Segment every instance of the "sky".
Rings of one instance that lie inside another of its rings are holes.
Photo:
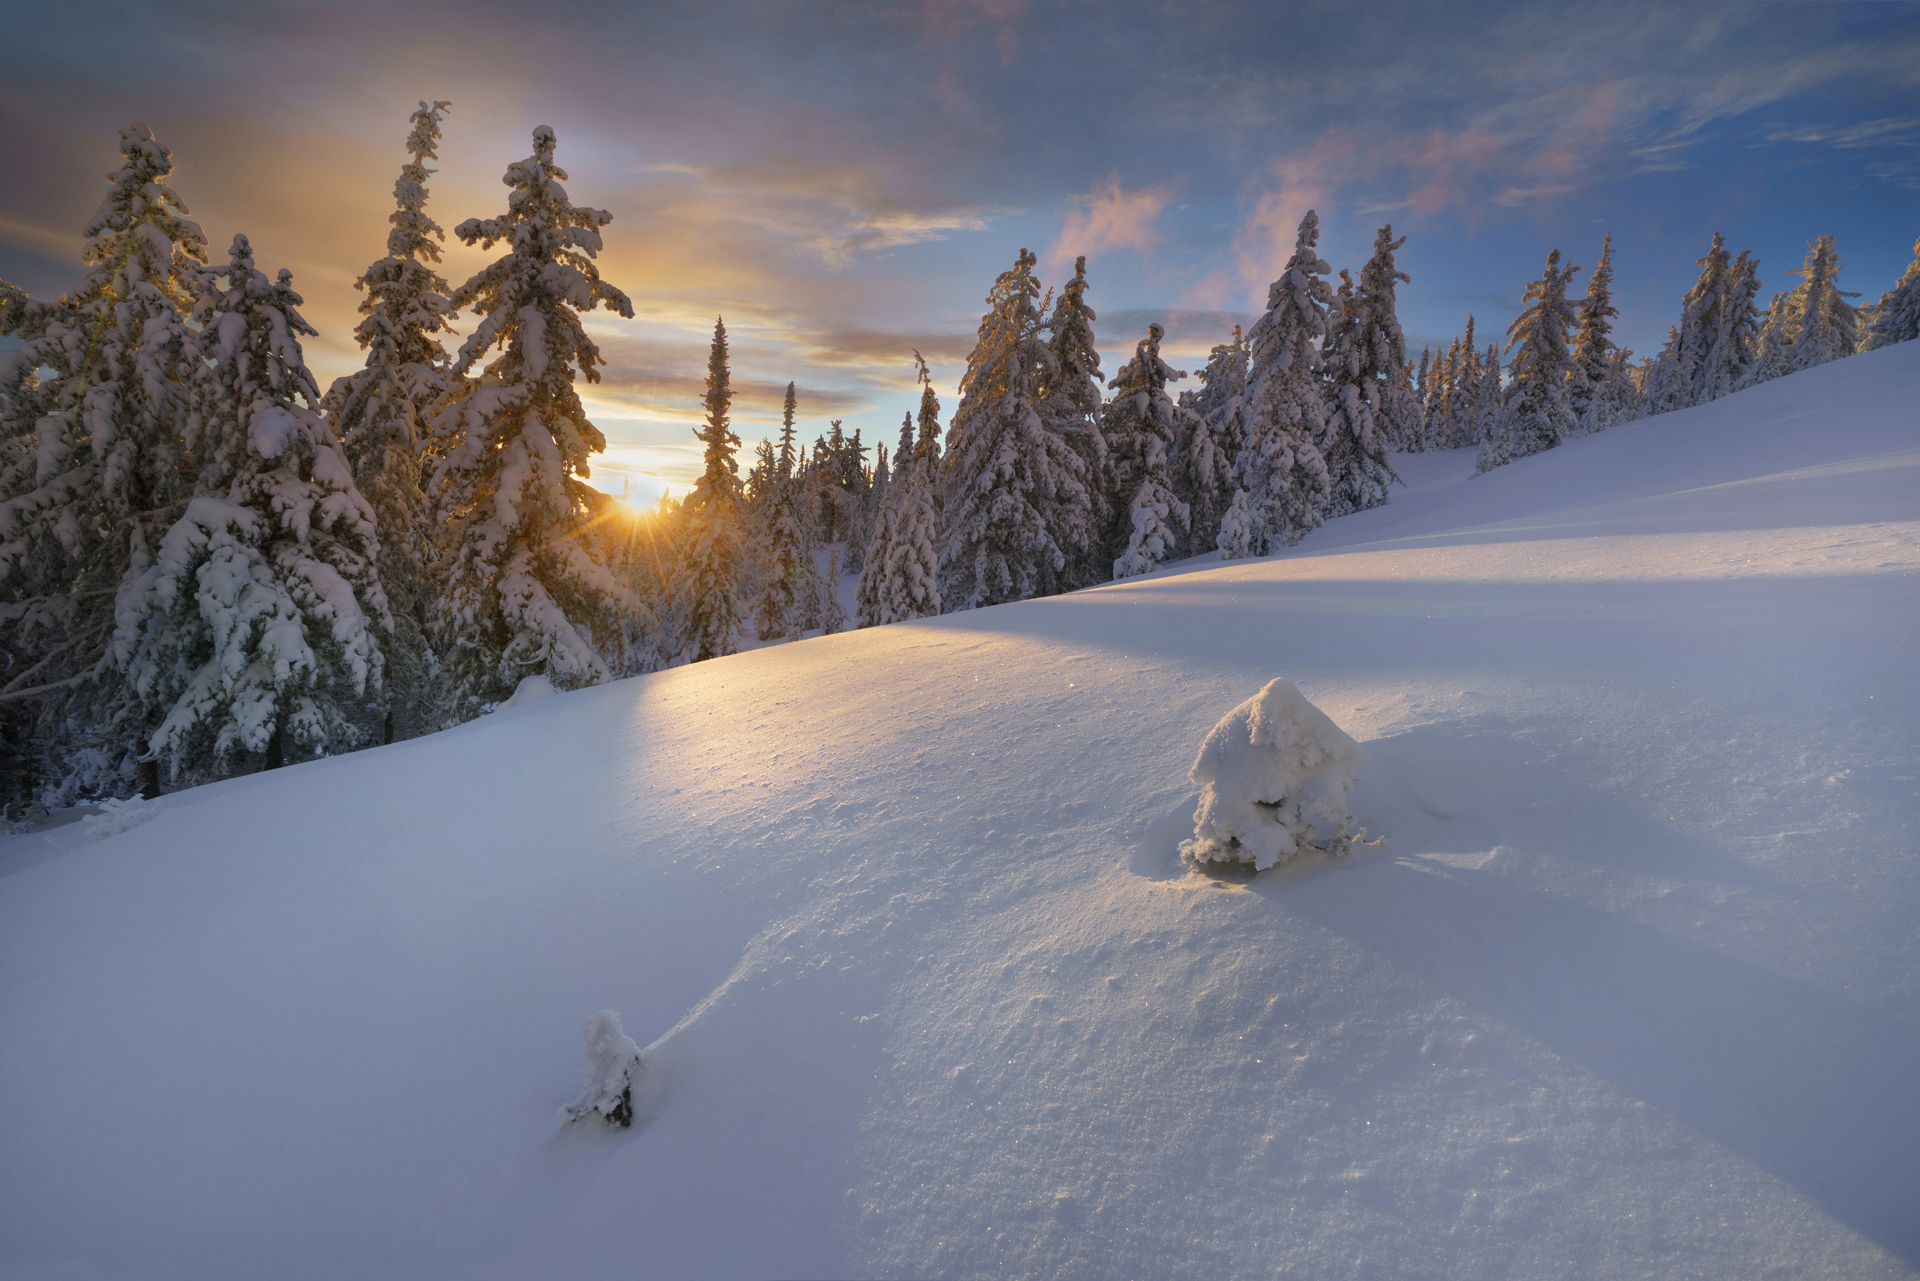
[[[80,234],[117,161],[116,131],[138,119],[173,150],[177,189],[220,256],[236,231],[249,235],[262,270],[290,267],[318,335],[306,350],[322,384],[357,367],[355,279],[382,253],[410,113],[422,98],[451,101],[428,211],[445,227],[504,211],[506,165],[529,154],[534,126],[554,127],[572,200],[611,211],[601,270],[634,300],[634,319],[592,318],[607,366],[584,398],[610,443],[594,483],[642,502],[693,477],[707,347],[718,315],[732,339],[736,426],[748,444],[777,431],[783,389],[796,382],[804,440],[836,420],[888,443],[916,400],[912,352],[926,356],[948,415],[990,285],[1028,247],[1053,285],[1085,254],[1106,374],[1114,375],[1155,320],[1176,366],[1191,370],[1262,306],[1307,208],[1320,213],[1322,257],[1357,272],[1382,226],[1402,237],[1400,315],[1412,349],[1447,342],[1473,313],[1482,345],[1505,328],[1552,248],[1589,269],[1612,234],[1619,341],[1642,355],[1658,350],[1715,232],[1760,258],[1764,295],[1790,287],[1814,235],[1835,235],[1845,287],[1875,299],[1914,258],[1920,207],[1920,3],[1454,4],[1041,3],[1037,0],[922,0],[918,3],[422,4],[101,3],[82,7],[0,1],[0,277],[49,298],[78,281]],[[456,285],[490,257],[449,237],[444,273]]]

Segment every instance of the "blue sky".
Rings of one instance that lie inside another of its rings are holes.
[[[503,208],[499,176],[542,122],[556,129],[573,199],[613,211],[603,269],[636,303],[636,319],[595,323],[610,367],[588,400],[614,451],[596,480],[644,496],[690,471],[706,340],[719,313],[734,337],[739,426],[750,442],[772,428],[785,382],[796,380],[809,438],[835,416],[889,442],[913,397],[911,349],[932,360],[947,411],[991,279],[1030,246],[1053,282],[1084,252],[1110,375],[1153,319],[1167,324],[1176,361],[1188,368],[1261,302],[1306,207],[1320,210],[1325,258],[1357,269],[1381,224],[1407,236],[1400,312],[1413,346],[1447,340],[1473,312],[1483,337],[1502,330],[1552,247],[1589,266],[1613,234],[1620,340],[1642,354],[1658,347],[1714,231],[1760,258],[1765,292],[1789,287],[1812,236],[1836,235],[1846,287],[1877,297],[1912,259],[1920,210],[1920,4],[1152,4],[929,0],[915,4],[430,5],[7,4],[0,62],[0,276],[49,296],[76,280],[79,233],[101,192],[119,126],[144,120],[176,153],[176,186],[217,247],[246,231],[264,268],[291,267],[321,336],[308,349],[322,382],[355,366],[353,280],[381,250],[408,114],[421,97],[453,101],[430,211],[446,226]],[[446,268],[456,282],[482,259],[456,246]]]

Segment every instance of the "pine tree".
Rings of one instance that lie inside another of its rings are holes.
[[[939,553],[941,529],[938,500],[939,468],[939,407],[928,368],[915,352],[922,392],[919,416],[919,433],[910,471],[902,471],[903,488],[894,516],[883,587],[887,619],[896,622],[940,614],[943,606]]]
[[[1554,448],[1577,429],[1567,397],[1567,375],[1573,359],[1566,339],[1576,313],[1566,297],[1567,286],[1578,267],[1561,268],[1558,249],[1549,254],[1542,278],[1527,285],[1522,313],[1508,328],[1509,381],[1505,392],[1499,445],[1491,450],[1484,441],[1478,468],[1482,472],[1509,461]]]
[[[1583,430],[1594,430],[1591,410],[1607,379],[1611,355],[1614,349],[1611,338],[1612,320],[1619,315],[1611,300],[1612,265],[1611,258],[1611,237],[1609,233],[1603,240],[1603,249],[1589,282],[1586,294],[1577,314],[1577,327],[1572,346],[1572,366],[1569,373],[1569,404]]]
[[[452,373],[462,377],[497,347],[500,353],[433,422],[442,454],[432,480],[438,522],[449,533],[447,580],[437,628],[458,715],[510,695],[521,678],[542,673],[560,688],[596,683],[624,668],[621,619],[638,604],[595,557],[585,532],[610,499],[587,484],[590,456],[605,448],[604,436],[588,419],[575,388],[576,376],[597,383],[601,354],[582,326],[581,315],[599,306],[631,318],[627,295],[601,280],[595,262],[610,213],[573,205],[562,185],[568,175],[554,163],[555,134],[543,125],[533,132],[534,155],[510,165],[503,180],[512,190],[506,214],[464,221],[454,230],[458,240],[485,250],[504,242],[510,249],[458,288],[449,302],[454,311],[470,308],[483,319],[462,347]]]
[[[116,601],[115,662],[156,720],[150,751],[172,762],[174,775],[201,778],[231,770],[242,754],[262,754],[268,768],[281,764],[290,750],[340,750],[362,741],[365,696],[378,693],[383,663],[376,630],[391,627],[376,565],[375,512],[357,490],[343,448],[317,410],[321,397],[303,358],[299,338],[316,334],[303,319],[286,269],[272,282],[255,268],[247,237],[235,236],[226,268],[205,274],[193,315],[203,328],[186,440],[198,464],[196,495],[162,539],[153,565],[123,586]]]
[[[811,561],[811,542],[801,530],[799,491],[800,478],[795,475],[794,439],[797,401],[795,384],[790,381],[785,392],[780,449],[770,487],[770,505],[765,533],[763,584],[755,611],[757,635],[764,641],[798,633],[803,618],[813,613],[814,574]]]
[[[1112,564],[1097,536],[1113,521],[1113,498],[1106,483],[1109,474],[1108,441],[1102,418],[1104,385],[1093,325],[1097,317],[1086,301],[1085,256],[1076,258],[1074,278],[1062,288],[1051,315],[1049,348],[1054,360],[1036,407],[1044,426],[1067,442],[1080,460],[1081,490],[1068,490],[1057,517],[1055,534],[1069,558],[1068,576],[1075,586],[1091,585],[1109,578]],[[1082,507],[1075,511],[1076,493],[1085,495]]]
[[[1688,407],[1691,400],[1691,374],[1683,362],[1684,344],[1679,326],[1670,326],[1668,338],[1650,368],[1643,412],[1649,416]]]
[[[1167,459],[1177,439],[1186,432],[1182,419],[1186,416],[1166,394],[1166,384],[1186,377],[1185,372],[1172,369],[1159,355],[1164,329],[1153,322],[1146,338],[1138,342],[1134,358],[1110,384],[1117,390],[1104,411],[1112,473],[1126,499],[1126,526],[1109,532],[1107,546],[1114,554],[1112,577],[1116,579],[1151,572],[1165,561],[1179,554],[1191,519],[1188,506],[1173,493]]]
[[[1394,368],[1390,343],[1382,342],[1382,327],[1372,315],[1372,300],[1354,290],[1349,272],[1340,271],[1341,284],[1323,353],[1328,384],[1328,414],[1323,449],[1330,489],[1324,514],[1335,517],[1385,504],[1389,484],[1399,479],[1387,460],[1388,434],[1382,419],[1385,391],[1404,372],[1404,350],[1399,351],[1400,364]],[[1391,242],[1384,239],[1375,246],[1388,245],[1387,258],[1391,264]],[[1383,372],[1374,362],[1385,359],[1390,369]],[[1395,337],[1399,328],[1395,320],[1391,328]]]
[[[969,609],[1061,592],[1073,586],[1067,559],[1080,531],[1071,526],[1075,513],[1087,510],[1082,460],[1063,438],[1048,430],[1035,408],[1048,382],[1058,375],[1052,352],[1040,338],[1036,300],[1041,290],[1031,273],[1038,259],[1023,248],[1013,269],[1000,275],[992,289],[962,384],[945,463],[946,531],[939,562],[946,610]]]
[[[1417,416],[1414,429],[1404,447],[1409,452],[1425,452],[1429,442],[1428,412],[1431,351],[1430,347],[1423,348],[1414,383],[1414,395],[1417,408]]]
[[[892,543],[898,485],[891,483],[885,451],[881,446],[876,466],[873,518],[867,541],[863,565],[856,581],[854,625],[859,628],[880,625],[893,621],[886,589],[889,549]]]
[[[845,630],[848,618],[839,598],[839,586],[841,575],[840,548],[836,545],[828,550],[827,566],[823,576],[816,576],[817,603],[814,611],[820,621],[821,635],[832,635]]]
[[[1247,375],[1247,349],[1236,324],[1231,342],[1213,347],[1206,367],[1200,374],[1201,389],[1196,393],[1183,393],[1183,401],[1192,396],[1172,463],[1173,493],[1189,507],[1191,525],[1189,546],[1197,551],[1218,547],[1220,524],[1233,500],[1233,463],[1245,436],[1245,402]]]
[[[1453,449],[1467,442],[1462,438],[1471,434],[1471,424],[1456,424],[1454,417],[1458,406],[1456,391],[1463,380],[1460,339],[1456,336],[1451,341],[1446,355],[1436,363],[1436,373],[1429,391],[1428,428],[1432,449]]]
[[[1458,447],[1477,443],[1476,430],[1481,367],[1475,336],[1475,316],[1469,315],[1464,335],[1455,354],[1450,356],[1448,404],[1446,418],[1453,446]]]
[[[86,228],[82,259],[86,269],[76,290],[53,304],[34,304],[6,285],[3,331],[22,343],[0,357],[0,424],[5,440],[0,485],[0,643],[14,656],[0,698],[44,748],[60,750],[67,760],[46,762],[50,772],[66,773],[72,790],[121,792],[135,772],[146,795],[158,795],[158,764],[144,757],[155,721],[113,660],[114,600],[125,586],[151,569],[163,534],[185,509],[196,460],[184,450],[194,338],[186,323],[206,257],[206,239],[169,183],[173,157],[146,126],[136,123],[119,132],[122,166],[108,175],[109,190]]]
[[[741,441],[730,425],[731,390],[727,343],[723,320],[717,319],[710,351],[705,397],[706,419],[694,433],[704,446],[704,473],[682,506],[688,533],[670,592],[676,614],[676,649],[693,662],[734,653],[743,615],[739,587],[744,552],[740,524],[740,497],[735,453]]]
[[[1263,555],[1281,546],[1291,546],[1322,521],[1321,509],[1329,498],[1329,477],[1318,443],[1324,434],[1325,418],[1320,386],[1321,361],[1317,343],[1324,335],[1332,293],[1324,278],[1332,268],[1317,255],[1318,214],[1310,209],[1299,226],[1294,252],[1281,277],[1270,286],[1268,308],[1250,332],[1248,439],[1236,463],[1236,475],[1258,527],[1251,554]]]
[[[1346,343],[1357,355],[1359,366],[1352,376],[1372,414],[1386,449],[1405,449],[1420,436],[1422,426],[1420,401],[1412,386],[1404,334],[1397,316],[1397,283],[1410,283],[1410,277],[1396,267],[1395,254],[1405,243],[1406,237],[1394,238],[1390,223],[1377,231],[1373,255],[1362,270],[1356,298],[1361,312]]]
[[[1799,291],[1774,293],[1754,347],[1754,356],[1738,386],[1743,389],[1793,372],[1795,340],[1799,329]],[[1648,397],[1648,412],[1659,412],[1652,408],[1663,371],[1656,363]]]
[[[1504,403],[1499,351],[1496,344],[1490,344],[1479,362],[1479,384],[1474,401],[1474,416],[1470,429],[1470,442],[1477,446],[1489,440],[1504,441]]]
[[[436,659],[427,640],[434,624],[432,523],[421,481],[430,412],[449,389],[446,371],[450,361],[438,335],[449,331],[446,296],[451,288],[436,269],[444,232],[425,212],[430,161],[435,159],[447,102],[422,103],[412,117],[406,147],[411,157],[398,178],[386,256],[373,263],[355,284],[366,296],[359,309],[365,318],[354,332],[368,359],[360,372],[336,381],[323,404],[335,432],[344,442],[358,489],[375,510],[380,551],[379,575],[390,606],[393,630],[380,638],[386,658],[382,741],[409,738],[436,728]]]
[[[1804,278],[1796,293],[1801,294],[1800,323],[1793,350],[1793,365],[1796,372],[1855,354],[1860,342],[1856,308],[1846,300],[1861,295],[1838,290],[1837,278],[1841,268],[1831,235],[1822,235],[1812,243],[1804,267],[1793,273]]]
[[[1868,348],[1877,348],[1920,338],[1920,240],[1916,240],[1914,248],[1915,258],[1891,290],[1884,292],[1875,307],[1875,315],[1868,339]]]
[[[1741,385],[1754,358],[1757,342],[1758,319],[1754,301],[1760,286],[1756,262],[1748,251],[1742,251],[1727,269],[1724,292],[1700,368],[1696,372],[1694,382],[1695,404],[1704,404],[1731,393]]]

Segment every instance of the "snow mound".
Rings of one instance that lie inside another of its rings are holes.
[[[1365,764],[1361,747],[1285,678],[1275,678],[1254,696],[1232,710],[1210,730],[1190,771],[1190,779],[1204,788],[1195,816],[1195,838],[1181,845],[1182,854],[1197,861],[1250,862],[1261,871],[1297,854],[1303,845],[1339,850],[1356,837],[1346,798]],[[1329,844],[1316,840],[1320,823],[1337,828]]]
[[[632,1086],[645,1064],[638,1045],[624,1034],[616,1011],[604,1010],[589,1016],[584,1027],[586,1041],[584,1074],[589,1081],[574,1102],[561,1110],[560,1118],[563,1124],[597,1114],[613,1124],[628,1128],[633,1119]]]
[[[543,674],[535,674],[523,678],[518,684],[513,695],[499,705],[498,710],[521,706],[550,697],[559,692],[553,685],[549,677]]]
[[[113,798],[104,802],[101,813],[85,816],[82,821],[91,840],[99,840],[125,832],[158,816],[161,807],[138,799],[123,799]]]

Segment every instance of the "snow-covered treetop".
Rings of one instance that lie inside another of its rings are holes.
[[[1568,336],[1575,310],[1566,297],[1567,286],[1581,267],[1561,267],[1561,251],[1556,248],[1550,252],[1541,278],[1526,285],[1521,313],[1508,327],[1507,353],[1514,354],[1508,366],[1516,382],[1529,386],[1550,378],[1556,380],[1571,360]]]
[[[1169,382],[1184,379],[1187,372],[1173,369],[1159,354],[1160,343],[1164,335],[1163,326],[1156,322],[1150,324],[1147,336],[1137,343],[1135,355],[1108,386],[1118,390],[1113,402],[1113,408],[1122,408],[1142,421],[1170,419],[1170,410],[1154,410],[1158,402],[1167,400],[1165,389]]]
[[[918,419],[918,437],[911,460],[915,467],[921,467],[930,482],[937,473],[941,455],[939,415],[940,405],[934,390],[930,370],[916,348],[914,352],[922,393]],[[902,460],[899,464],[904,472],[907,463]],[[906,430],[903,425],[903,442],[906,438]]]
[[[368,294],[359,309],[366,318],[354,331],[362,349],[374,349],[380,364],[445,364],[446,353],[434,334],[448,330],[448,283],[428,264],[439,263],[444,232],[424,211],[428,196],[429,160],[436,158],[442,120],[449,102],[422,102],[412,117],[406,148],[411,158],[394,184],[396,210],[391,214],[386,256],[372,264],[354,286]]]
[[[977,340],[960,386],[961,405],[955,416],[954,437],[949,442],[949,451],[955,446],[974,407],[996,402],[1016,387],[1027,389],[1043,382],[1052,370],[1052,354],[1038,336],[1040,324],[1036,301],[1043,290],[1032,273],[1038,257],[1023,247],[1012,270],[999,274],[986,300],[990,310],[982,317]]]
[[[189,281],[193,266],[207,262],[207,241],[198,224],[187,217],[188,209],[164,179],[172,172],[171,153],[144,124],[135,123],[120,131],[119,140],[124,164],[107,177],[111,188],[87,226],[81,260],[88,268],[72,301],[82,306],[99,299],[130,300],[144,288],[155,291],[182,312],[193,305]]]
[[[256,269],[248,237],[237,233],[231,242],[227,266],[202,273],[202,288],[193,305],[193,319],[203,326],[201,353],[213,362],[212,373],[236,392],[235,404],[243,419],[259,397],[285,405],[297,398],[317,406],[321,396],[311,373],[305,365],[299,337],[318,335],[297,311],[303,298],[291,288],[291,272],[283,268],[274,282]]]
[[[705,471],[687,501],[695,507],[703,508],[718,502],[730,505],[737,502],[739,487],[735,454],[741,441],[730,425],[731,392],[727,339],[723,318],[717,317],[710,352],[705,396],[706,420],[694,433],[703,443]]]
[[[1045,392],[1047,399],[1060,401],[1077,413],[1090,416],[1098,413],[1102,402],[1100,362],[1093,325],[1098,316],[1084,300],[1088,284],[1085,272],[1086,257],[1076,257],[1074,278],[1062,287],[1049,323],[1051,336],[1049,344],[1056,366]]]
[[[1326,314],[1333,301],[1333,292],[1324,277],[1332,272],[1331,266],[1317,255],[1318,223],[1317,212],[1309,209],[1299,226],[1295,251],[1281,275],[1270,287],[1267,310],[1256,322],[1248,336],[1256,400],[1267,378],[1294,369],[1309,373],[1319,370],[1320,355],[1316,344],[1327,332]]]
[[[1574,352],[1576,362],[1590,383],[1596,384],[1603,380],[1613,346],[1610,336],[1612,319],[1619,315],[1611,300],[1612,273],[1610,232],[1603,238],[1603,250],[1589,280],[1587,292],[1577,314],[1577,339]]]
[[[503,358],[490,369],[503,381],[572,381],[575,366],[589,382],[598,382],[599,351],[579,323],[578,314],[601,306],[629,319],[633,313],[629,297],[600,278],[595,259],[603,246],[599,229],[613,220],[605,210],[573,206],[562,184],[568,175],[554,163],[556,140],[552,129],[542,125],[533,132],[534,155],[510,165],[502,180],[511,190],[506,213],[496,218],[464,220],[454,231],[459,240],[486,250],[504,241],[511,250],[459,287],[451,301],[454,309],[472,309],[484,319],[461,348],[454,372],[464,374],[499,341],[508,344]]]

